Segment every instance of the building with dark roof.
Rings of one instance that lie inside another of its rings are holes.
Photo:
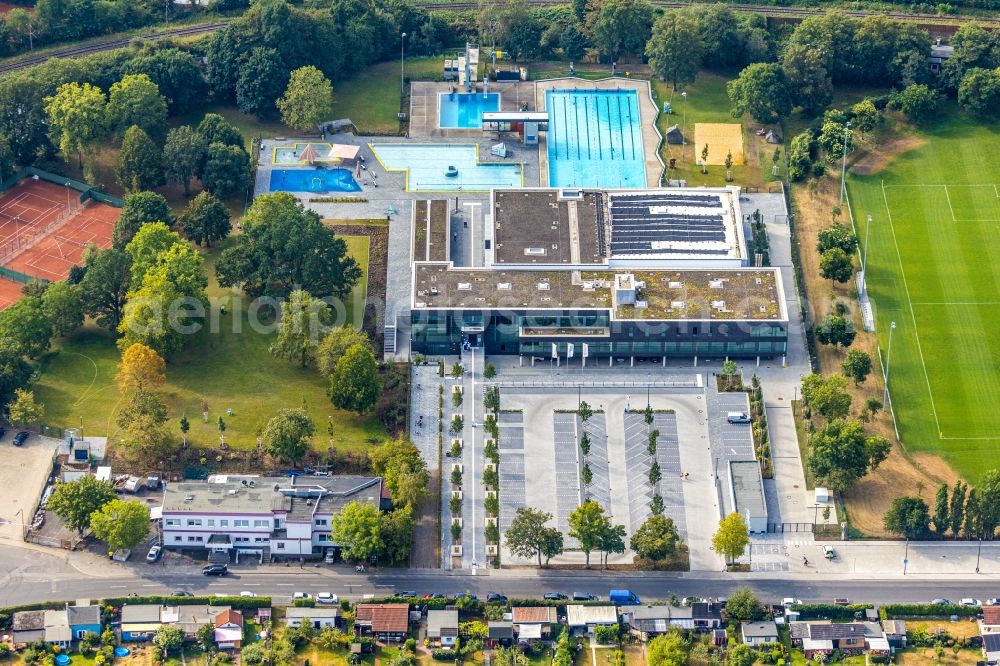
[[[808,660],[819,654],[830,655],[835,649],[848,655],[869,653],[878,656],[884,656],[890,654],[890,647],[884,629],[876,622],[833,623],[826,621],[793,622],[789,625],[791,642],[794,647],[801,647]]]
[[[990,666],[995,666],[1000,663],[1000,634],[987,634],[982,636],[983,642],[983,652],[986,663]]]
[[[233,550],[266,554],[270,557],[321,557],[325,549],[338,546],[330,538],[330,520],[349,502],[372,503],[384,510],[389,508],[381,478],[348,475],[323,477],[263,477],[219,474],[204,481],[186,481],[167,485],[164,493],[163,514],[163,543],[166,548],[206,549],[227,559]]]
[[[487,353],[549,358],[630,359],[640,358],[665,364],[668,358],[744,358],[779,357],[786,353],[788,316],[779,268],[754,268],[747,252],[738,187],[643,190],[520,189],[492,191],[484,238],[474,239],[472,264],[460,266],[449,260],[449,201],[419,202],[414,206],[410,308],[410,351],[430,355],[458,354],[464,346],[483,347]]]

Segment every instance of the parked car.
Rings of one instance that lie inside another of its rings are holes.
[[[599,599],[596,595],[584,593],[579,593],[575,592],[572,596],[573,601],[596,601]]]
[[[960,600],[960,605],[965,606],[976,607],[980,607],[983,605],[981,600],[976,599],[972,598],[964,598]]]
[[[398,590],[394,592],[394,596],[402,598],[416,598],[417,596],[416,592],[412,590]]]
[[[176,590],[171,593],[172,596],[179,597],[192,597],[193,595],[192,593],[185,590]]]
[[[782,600],[782,606],[786,609],[788,609],[795,605],[801,605],[801,601],[796,598],[789,597]]]
[[[30,436],[29,432],[25,431],[19,431],[13,438],[12,442],[14,446],[21,446],[27,441]]]
[[[824,557],[829,560],[835,559],[836,554],[832,546],[828,545],[823,546]]]
[[[728,423],[733,424],[747,424],[751,423],[750,417],[747,413],[743,412],[727,412],[727,419]]]
[[[210,565],[203,568],[202,571],[203,575],[210,576],[224,576],[228,573],[228,569],[227,565]]]
[[[502,603],[504,604],[508,602],[508,598],[504,595],[496,592],[488,592],[487,594],[486,601],[489,603]]]
[[[333,564],[335,560],[334,554],[334,550],[332,548],[325,550],[324,559],[324,563],[329,564]]]
[[[294,592],[292,596],[293,601],[302,599],[305,600],[313,598],[311,594],[306,592]]]
[[[547,593],[543,596],[545,600],[568,600],[567,595],[559,593]]]
[[[256,593],[249,591],[241,591],[240,593],[240,597],[249,598],[255,598],[258,596]]]
[[[162,548],[158,545],[153,545],[149,550],[147,554],[146,559],[147,563],[155,563],[160,557],[162,552]]]
[[[991,598],[987,600],[987,604],[985,605],[1000,605],[1000,598]]]
[[[338,595],[327,592],[322,592],[317,594],[315,598],[318,603],[327,604],[335,604],[339,603],[339,599]]]
[[[929,602],[933,605],[954,605],[952,601],[944,598],[937,598]]]

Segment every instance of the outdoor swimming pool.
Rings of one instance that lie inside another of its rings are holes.
[[[488,191],[493,188],[522,187],[522,167],[518,163],[484,164],[478,162],[478,144],[421,144],[381,143],[370,146],[382,166],[389,171],[407,171],[406,186],[407,191]],[[446,176],[450,166],[458,170],[455,176]]]
[[[635,90],[547,90],[546,95],[546,107],[550,118],[547,145],[549,187],[646,187],[646,180],[638,95]]]
[[[480,128],[483,112],[495,112],[499,110],[500,98],[499,93],[439,93],[439,128]]]
[[[272,163],[276,165],[283,164],[298,164],[306,161],[301,156],[308,146],[315,152],[314,162],[326,162],[335,160],[328,157],[332,145],[328,143],[296,143],[290,146],[276,146],[273,150],[272,159]]]
[[[273,169],[270,174],[269,191],[307,192],[356,192],[361,191],[361,187],[354,179],[350,171],[343,169]]]

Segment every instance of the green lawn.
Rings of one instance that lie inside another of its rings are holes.
[[[374,415],[360,416],[332,408],[326,395],[326,384],[316,372],[273,357],[268,349],[274,334],[250,324],[247,307],[216,283],[213,275],[217,249],[206,256],[210,285],[208,291],[211,300],[228,303],[227,314],[220,316],[216,332],[202,331],[167,365],[167,383],[161,392],[168,408],[171,430],[178,433],[177,420],[185,414],[191,423],[190,440],[194,446],[215,447],[219,440],[217,421],[220,414],[226,422],[226,442],[233,448],[247,449],[256,446],[256,433],[279,408],[305,406],[323,434],[313,440],[319,451],[329,446],[323,423],[333,416],[335,446],[340,450],[363,450],[369,439],[384,437],[383,429]],[[112,434],[116,428],[114,418],[122,403],[114,382],[119,355],[109,335],[90,324],[71,337],[60,342],[44,362],[40,378],[34,386],[38,399],[46,406],[45,423],[65,427],[83,425],[85,433],[96,435]],[[346,237],[351,254],[367,270],[367,237]],[[202,421],[202,400],[209,402],[209,422]],[[356,297],[364,297],[365,280],[354,289]],[[349,308],[360,315],[364,306]],[[234,312],[234,303],[240,303],[239,313]],[[231,407],[233,416],[225,415]]]
[[[394,134],[399,131],[400,93],[400,63],[397,59],[372,65],[352,78],[336,84],[334,88],[334,114],[336,118],[350,118],[361,134]],[[442,56],[436,57],[405,58],[405,77],[415,80],[442,80]]]
[[[1000,333],[995,316],[1000,299],[1000,247],[995,240],[1000,217],[1000,168],[995,153],[1000,147],[1000,127],[974,122],[949,105],[939,113],[945,120],[919,137],[923,144],[895,158],[886,170],[870,177],[849,177],[849,191],[859,235],[864,243],[867,215],[872,215],[868,284],[875,308],[880,349],[886,354],[891,321],[897,323],[892,339],[890,387],[902,441],[909,450],[940,453],[973,484],[1000,459],[1000,440],[991,416],[1000,399]]]
[[[202,107],[182,116],[175,116],[170,119],[170,127],[176,127],[182,125],[189,125],[196,128],[206,113],[214,113],[222,116],[242,133],[245,139],[247,149],[250,149],[252,139],[256,136],[267,138],[284,135],[294,135],[299,133],[285,126],[276,115],[274,119],[262,121],[253,116],[240,112],[234,105],[217,103]]]
[[[365,302],[367,296],[368,264],[370,239],[366,236],[356,236],[340,235],[347,245],[349,253],[361,267],[363,273],[361,278],[355,286],[348,301],[353,307],[346,307],[347,322],[360,329],[364,312]]]

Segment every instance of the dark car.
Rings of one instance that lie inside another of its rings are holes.
[[[192,593],[184,590],[176,590],[171,593],[172,596],[177,597],[192,597],[193,595]]]
[[[547,593],[543,596],[545,600],[568,600],[568,598],[565,594],[557,593]]]
[[[27,431],[21,431],[14,436],[12,441],[14,446],[20,446],[24,444],[28,439],[30,435]]]
[[[486,601],[489,603],[502,603],[504,604],[508,602],[508,598],[506,596],[496,592],[490,592],[487,594]]]
[[[572,597],[574,601],[596,601],[599,599],[596,595],[584,593],[573,593]]]
[[[415,598],[417,595],[415,591],[409,590],[398,590],[394,592],[394,596],[402,598]]]
[[[225,576],[228,572],[228,567],[225,565],[210,565],[203,568],[202,571],[203,575],[210,576]]]

